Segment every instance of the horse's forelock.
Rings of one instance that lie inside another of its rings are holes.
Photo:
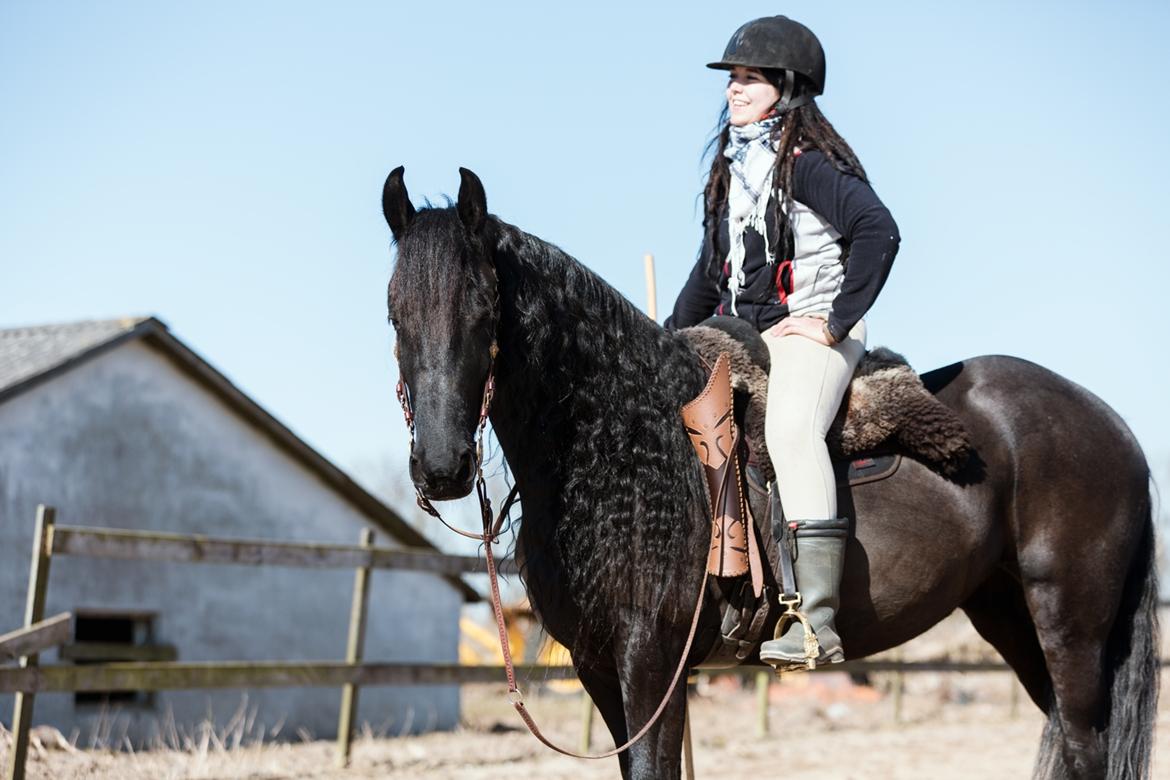
[[[420,211],[407,232],[398,242],[397,258],[389,289],[389,303],[397,319],[409,312],[416,312],[442,321],[444,313],[451,313],[459,297],[476,277],[471,271],[478,252],[483,251],[474,245],[460,221],[453,207],[443,208],[427,208]]]

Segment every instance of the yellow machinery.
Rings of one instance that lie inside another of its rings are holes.
[[[571,664],[571,655],[565,647],[543,633],[528,604],[525,602],[519,605],[505,608],[504,613],[513,660],[518,664],[544,665],[557,666]],[[494,625],[485,626],[467,617],[461,617],[460,625],[459,661],[461,665],[503,665],[503,658],[499,643],[498,633]],[[543,684],[553,691],[568,693],[581,690],[580,683],[574,679],[549,681]]]

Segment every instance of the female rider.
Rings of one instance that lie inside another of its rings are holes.
[[[784,632],[761,646],[760,658],[779,667],[804,665],[815,653],[817,664],[843,660],[841,643],[834,626],[848,521],[838,517],[836,481],[824,438],[867,343],[864,317],[886,280],[899,245],[897,225],[871,188],[856,155],[819,110],[814,98],[823,92],[825,69],[823,48],[810,30],[782,15],[749,21],[733,34],[721,60],[707,67],[729,71],[726,116],[705,188],[704,240],[700,256],[666,323],[669,329],[695,325],[715,314],[743,317],[761,331],[771,357],[765,436],[786,522],[796,524],[797,553],[794,568],[803,611],[815,632],[820,648],[808,649],[798,622],[788,623]]]

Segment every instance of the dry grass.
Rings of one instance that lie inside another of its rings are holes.
[[[771,736],[756,737],[755,693],[728,680],[704,686],[691,697],[697,776],[710,778],[736,766],[736,773],[767,772],[793,778],[816,776],[820,780],[855,778],[982,778],[1028,777],[1043,721],[1026,699],[1020,699],[1018,715],[1011,717],[1012,682],[1003,674],[925,675],[909,678],[900,721],[895,720],[890,676],[877,678],[873,689],[853,687],[842,674],[810,677],[794,676],[770,689]],[[553,754],[528,735],[504,700],[502,686],[478,686],[465,688],[463,729],[414,737],[376,737],[369,730],[355,742],[352,768],[335,769],[332,741],[272,741],[249,716],[246,704],[226,728],[169,729],[165,744],[149,750],[132,750],[110,742],[95,749],[80,749],[51,730],[41,729],[29,765],[29,778],[115,778],[123,780],[326,778],[450,778],[454,780],[497,780],[521,773],[544,780],[617,777],[617,759],[585,762]],[[579,741],[581,708],[579,695],[547,695],[533,698],[532,707],[543,726],[560,742],[574,748]],[[1159,724],[1159,755],[1170,751],[1170,714],[1164,709]],[[595,751],[610,743],[598,718],[593,730]]]
[[[734,773],[830,780],[895,778],[899,780],[972,780],[1029,776],[1044,721],[1010,675],[1002,673],[906,675],[901,710],[896,716],[893,674],[873,675],[873,688],[852,686],[844,674],[791,675],[770,687],[770,736],[758,738],[755,691],[729,677],[697,685],[690,699],[697,777],[708,778]],[[354,745],[352,767],[344,770],[335,767],[335,744],[260,723],[245,698],[230,721],[219,728],[208,722],[186,729],[164,715],[154,743],[136,747],[127,741],[114,713],[83,739],[42,726],[35,729],[28,774],[29,779],[202,780],[433,778],[456,780],[512,780],[518,773],[543,780],[583,780],[618,777],[616,758],[584,762],[554,754],[529,735],[504,698],[504,686],[468,686],[463,689],[463,726],[454,732],[407,736],[386,735],[365,725]],[[968,660],[996,657],[964,619],[950,619],[894,654],[910,659],[946,656]],[[542,728],[556,741],[575,750],[581,734],[581,694],[530,696],[529,704]],[[1155,777],[1170,777],[1170,678],[1164,683],[1155,754]],[[592,731],[595,752],[613,744],[598,717]],[[6,765],[9,741],[0,726],[0,765]]]

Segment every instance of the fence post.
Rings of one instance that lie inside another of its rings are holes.
[[[580,737],[578,752],[587,753],[591,750],[591,740],[594,711],[594,703],[588,691],[583,690],[582,694],[581,707],[582,729]]]
[[[685,780],[695,780],[695,776],[693,752],[690,723],[689,704],[689,695],[684,694],[684,725],[683,744],[684,776]]]
[[[901,723],[903,714],[903,704],[905,681],[905,673],[901,670],[894,672],[894,679],[893,683],[894,687],[893,694],[894,723]],[[895,660],[899,663],[903,661],[903,652],[899,649],[894,656]]]
[[[25,628],[43,620],[49,570],[52,530],[56,511],[51,507],[39,504],[36,516],[25,617]],[[17,692],[15,696],[12,723],[13,739],[8,780],[24,780],[32,713],[35,698],[33,693]],[[38,666],[39,653],[20,657],[19,666],[25,668]]]
[[[769,716],[768,709],[769,703],[768,696],[772,677],[772,673],[767,671],[760,671],[756,673],[755,682],[757,698],[757,713],[756,736],[761,737],[767,736],[769,732]]]
[[[644,265],[647,290],[647,307],[646,312],[650,319],[657,321],[656,290],[655,263],[653,254],[644,254]]]
[[[348,634],[346,660],[350,664],[356,664],[362,660],[366,624],[370,569],[368,564],[356,569]],[[345,768],[349,765],[354,721],[357,713],[358,697],[358,686],[353,683],[343,685],[338,728],[336,765],[340,768]],[[362,529],[359,545],[366,548],[372,547],[374,535],[371,529]]]

